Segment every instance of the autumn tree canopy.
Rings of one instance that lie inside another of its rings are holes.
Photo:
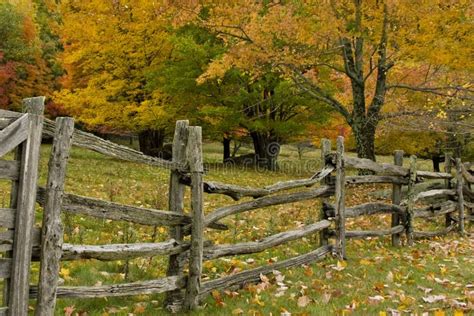
[[[253,143],[255,157],[270,169],[274,168],[278,155],[268,150],[269,146],[297,139],[352,134],[350,141],[360,157],[375,159],[375,152],[389,152],[397,145],[424,157],[469,143],[473,125],[472,100],[473,44],[472,4],[466,0],[420,0],[408,1],[382,0],[268,1],[238,0],[174,1],[114,0],[106,1],[0,0],[0,107],[18,109],[22,98],[40,94],[48,96],[47,112],[51,115],[72,115],[81,128],[104,133],[133,133],[139,135],[140,149],[149,155],[163,155],[165,139],[170,136],[175,119],[186,119],[203,126],[207,138],[224,142],[224,160],[229,158],[231,140],[246,139]]]
[[[268,67],[282,71],[315,100],[328,104],[342,116],[353,131],[359,156],[375,159],[374,143],[376,130],[387,108],[392,112],[408,108],[412,110],[420,105],[400,102],[400,96],[405,89],[449,98],[459,91],[466,94],[469,75],[473,71],[472,50],[472,36],[473,26],[469,18],[471,7],[469,1],[393,1],[359,0],[331,1],[248,1],[206,1],[197,5],[185,7],[186,17],[193,16],[205,27],[219,35],[227,43],[228,51],[209,65],[206,72],[199,78],[201,82],[217,77],[221,77],[230,69],[236,67],[247,71],[254,77],[260,77]]]
[[[54,73],[53,66],[46,57],[46,50],[44,44],[51,43],[41,38],[47,28],[46,24],[42,25],[38,19],[33,6],[41,7],[45,1],[38,0],[28,5],[21,2],[13,4],[8,1],[2,0],[0,4],[0,107],[18,110],[21,103],[21,99],[35,95],[50,95],[57,86],[55,86],[58,75]],[[50,50],[49,54],[51,62],[57,64],[56,51]],[[48,11],[43,9],[43,14],[47,15]]]
[[[292,140],[305,131],[309,122],[320,122],[326,119],[328,110],[299,90],[292,81],[285,78],[281,73],[269,70],[257,80],[238,68],[231,69],[222,77],[201,82],[197,80],[204,72],[208,64],[225,52],[226,48],[223,42],[214,35],[195,25],[189,25],[178,29],[173,37],[173,49],[170,59],[152,75],[154,87],[169,95],[171,104],[178,107],[188,107],[188,117],[192,117],[192,113],[200,113],[193,119],[205,127],[206,135],[223,140],[224,148],[224,160],[230,159],[230,141],[245,135],[250,136],[256,154],[263,164],[273,169],[277,157],[278,143]],[[270,143],[275,147],[274,152],[269,152]]]

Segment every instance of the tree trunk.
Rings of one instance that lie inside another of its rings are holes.
[[[432,157],[433,167],[433,171],[436,172],[440,172],[440,163],[442,160],[442,159],[441,155],[435,154]]]
[[[223,138],[223,162],[225,162],[229,159],[231,158],[231,148],[230,150],[231,139],[225,136]]]
[[[252,138],[256,157],[256,162],[257,166],[262,167],[269,170],[276,171],[278,168],[277,160],[280,152],[280,145],[276,136],[275,136],[270,133],[255,132],[251,132],[250,134]]]
[[[370,159],[374,161],[376,160],[375,153],[375,138],[376,124],[369,122],[371,121],[364,120],[359,122],[361,123],[356,122],[351,126],[353,131],[354,136],[356,141],[356,147],[357,153],[359,158],[365,158]]]
[[[138,135],[139,145],[140,151],[147,155],[152,156],[169,159],[163,150],[164,148],[165,129],[159,129],[158,130],[152,129],[142,131]]]

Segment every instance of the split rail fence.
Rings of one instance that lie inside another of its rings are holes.
[[[20,144],[13,161],[0,160],[0,178],[12,180],[12,196],[10,209],[1,209],[0,226],[6,229],[0,233],[0,250],[5,254],[0,260],[0,278],[4,278],[4,307],[0,307],[0,314],[27,315],[29,298],[37,299],[35,315],[53,315],[57,298],[90,298],[158,293],[167,292],[165,303],[171,309],[193,309],[211,291],[258,281],[261,275],[279,269],[310,263],[332,254],[344,259],[346,239],[391,235],[393,245],[401,246],[402,235],[406,235],[407,244],[412,244],[414,239],[442,235],[456,229],[463,235],[465,220],[473,220],[473,193],[469,186],[474,183],[469,164],[463,165],[459,159],[448,159],[446,172],[416,171],[416,157],[412,156],[408,167],[402,167],[403,152],[396,152],[394,164],[380,164],[366,159],[352,158],[345,155],[343,137],[338,138],[336,152],[331,152],[330,141],[322,141],[322,167],[312,178],[280,182],[260,189],[204,180],[201,127],[189,126],[187,121],[177,121],[173,144],[173,160],[169,161],[147,156],[138,151],[104,140],[91,134],[74,129],[74,121],[69,118],[57,118],[55,122],[42,118],[43,98],[25,99],[26,114],[0,110],[0,154],[4,155]],[[170,170],[169,210],[158,210],[120,204],[64,192],[66,169],[71,145],[87,148],[118,159],[148,164]],[[323,204],[319,221],[291,230],[275,234],[253,242],[214,245],[205,241],[204,232],[205,228],[223,230],[229,229],[221,220],[232,215],[272,206],[303,201],[322,198]],[[95,286],[58,286],[60,260],[96,259],[105,261],[157,256],[169,256],[167,276],[160,279],[120,284]],[[83,245],[63,243],[63,230],[60,217],[61,211],[105,219],[125,221],[145,225],[170,227],[170,240],[158,243]],[[203,262],[222,257],[255,253],[314,234],[319,234],[320,245],[310,252],[288,259],[205,282],[201,282]],[[370,203],[349,207],[345,205],[346,186],[370,183],[392,184],[392,203]],[[392,225],[388,230],[364,231],[346,231],[346,218],[385,213],[392,214]],[[54,137],[46,188],[36,186],[41,129],[43,134]],[[413,221],[417,218],[430,218],[445,215],[446,227],[443,231],[427,232],[413,231]],[[204,213],[204,193],[226,195],[232,198],[236,203]],[[445,179],[445,188],[416,193],[416,185],[428,179]],[[34,193],[37,189],[36,201],[44,208],[42,230],[34,230]],[[41,267],[38,286],[29,285],[30,260],[40,260]],[[364,176],[345,176],[348,168],[369,171],[374,174]],[[190,187],[191,195],[190,214],[185,213],[184,196],[186,187]],[[421,202],[439,200],[420,207]],[[334,203],[329,203],[330,196],[334,196]],[[403,196],[403,185],[408,193]],[[469,214],[463,213],[465,208],[470,210]],[[183,237],[191,235],[190,242]],[[253,199],[240,202],[244,197]],[[455,174],[450,172],[455,165]]]

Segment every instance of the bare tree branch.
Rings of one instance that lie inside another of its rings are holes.
[[[302,75],[300,71],[293,65],[287,64],[280,64],[280,66],[284,66],[288,68],[292,71],[292,78],[297,87],[301,89],[309,94],[318,100],[323,102],[331,106],[341,114],[346,120],[349,124],[351,121],[351,115],[348,111],[344,105],[334,98],[331,95]]]
[[[409,85],[405,84],[396,84],[387,86],[387,89],[403,89],[421,92],[425,92],[445,97],[455,97],[462,100],[474,100],[474,97],[469,94],[474,93],[472,89],[465,88],[461,86],[452,86],[436,87],[414,86]],[[469,93],[466,95],[456,95],[455,96],[456,92],[464,92]],[[455,92],[449,93],[450,90]]]

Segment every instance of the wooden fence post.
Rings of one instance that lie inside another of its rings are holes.
[[[462,163],[460,158],[456,158],[456,190],[458,201],[458,225],[459,233],[464,236],[464,203],[463,190],[463,186]]]
[[[400,205],[402,197],[402,184],[393,184],[392,189],[392,204],[396,205]],[[394,164],[398,166],[403,166],[403,160],[404,152],[401,150],[396,150],[394,154]],[[397,247],[401,245],[400,239],[402,234],[398,233],[392,235],[392,246]],[[394,227],[400,225],[400,217],[398,213],[392,213],[391,227]]]
[[[188,141],[188,131],[189,121],[185,120],[181,120],[176,122],[173,142],[172,155],[173,162],[177,162],[185,166],[186,162],[186,148]],[[186,186],[180,182],[180,175],[179,171],[173,170],[170,175],[169,194],[169,210],[173,212],[184,213],[184,195]],[[174,312],[178,311],[183,301],[183,296],[182,292],[179,288],[178,290],[167,292],[165,302],[165,307]],[[179,254],[169,256],[167,276],[183,275],[183,265]],[[170,238],[182,243],[183,237],[182,230],[183,226],[170,227]]]
[[[416,163],[417,157],[413,155],[410,158],[409,177],[407,193],[407,203],[406,224],[406,228],[407,242],[409,246],[412,246],[414,242],[413,231],[413,219],[415,192],[414,188],[416,181]]]
[[[327,139],[323,138],[322,140],[321,138],[321,147],[320,145],[321,153],[322,169],[325,167],[326,163],[326,155],[330,153],[331,151],[331,143],[329,139]],[[320,242],[320,246],[325,246],[329,244],[329,229],[324,229],[320,231],[319,236]],[[325,211],[323,207],[321,209],[320,216],[320,220],[325,220],[328,218]],[[328,185],[330,180],[330,175],[329,175],[321,180],[321,185]],[[327,203],[327,199],[322,199],[321,201],[323,206],[325,201]]]
[[[63,229],[60,216],[61,212],[66,174],[66,170],[74,128],[74,119],[66,117],[61,117],[56,119],[56,129],[48,167],[48,177],[42,227],[42,234],[40,264],[41,264],[40,271],[38,289],[38,298],[35,315],[40,316],[54,315],[54,311],[56,302],[56,291],[59,277],[60,261],[62,253],[63,235]]]
[[[189,132],[188,136],[187,157],[188,164],[191,175],[191,197],[192,219],[191,244],[189,266],[189,274],[187,284],[185,300],[185,309],[193,309],[197,307],[199,303],[199,296],[201,284],[201,278],[203,257],[204,223],[203,198],[203,181],[202,176],[203,172],[202,147],[202,142],[201,127],[197,127],[193,126],[188,128]]]
[[[451,157],[450,153],[446,152],[445,155],[445,163],[444,168],[445,172],[451,174],[452,168],[452,160],[451,162],[452,157]],[[445,217],[445,227],[447,227],[451,226],[452,223],[451,214],[446,214]],[[445,181],[445,185],[446,189],[450,189],[452,188],[451,181],[450,179],[446,179]]]
[[[346,259],[345,248],[345,184],[344,149],[344,137],[340,136],[337,139],[336,162],[336,172],[335,195],[335,204],[336,226],[336,251],[338,252],[338,256],[342,259]]]
[[[42,104],[40,99],[38,102],[32,102],[32,99],[23,99],[23,112],[28,112],[42,114],[44,109],[44,100]],[[20,183],[20,179],[12,181],[10,196],[10,209],[17,209],[18,190]],[[9,297],[10,285],[10,281],[9,277],[4,279],[3,294],[3,301],[4,305],[8,305]],[[18,146],[14,152],[14,158],[21,166],[21,162],[23,154],[24,144]],[[4,254],[4,257],[12,258],[12,251],[9,251]]]
[[[8,291],[8,315],[15,316],[23,316],[28,314],[30,268],[32,249],[32,233],[35,217],[35,211],[39,158],[42,135],[44,101],[45,97],[36,97],[34,98],[24,99],[24,107],[29,115],[28,137],[22,145],[21,154],[21,165],[20,178],[16,192],[16,207],[15,226],[13,243],[12,258],[11,278]]]

